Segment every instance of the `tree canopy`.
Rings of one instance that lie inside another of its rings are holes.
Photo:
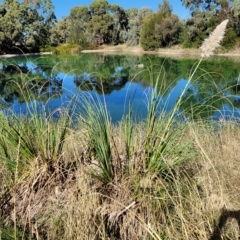
[[[50,38],[49,37],[51,28],[52,28],[56,19],[54,12],[54,7],[51,0],[36,0],[34,1],[26,0],[19,2],[16,0],[3,0],[0,6],[0,39],[1,43],[0,46],[2,52],[7,52],[16,51],[17,48],[21,48],[22,50],[27,51],[32,49],[36,50],[40,48],[40,47],[49,43]]]
[[[185,47],[199,47],[202,42],[222,20],[229,19],[229,22],[223,44],[224,48],[230,48],[240,43],[240,4],[238,0],[181,0],[185,7],[190,9],[191,18],[182,20],[172,12],[172,8],[168,0],[162,0],[159,4],[157,11],[152,11],[149,7],[125,9],[116,4],[111,4],[106,0],[93,0],[89,6],[83,5],[73,7],[70,11],[69,15],[57,21],[54,12],[54,7],[51,0],[3,0],[0,6],[0,52],[16,52],[18,48],[25,52],[30,51],[37,51],[42,48],[50,45],[55,46],[66,43],[76,45],[82,48],[92,48],[104,44],[116,45],[123,43],[130,45],[140,45],[146,50],[154,50],[158,48],[167,47],[177,44],[181,44]]]
[[[159,4],[158,12],[152,14],[144,19],[142,28],[141,37],[141,43],[144,50],[154,50],[160,47],[172,46],[177,43],[181,28],[181,24],[179,19],[177,15],[172,14],[172,8],[167,0],[163,0],[162,4]]]

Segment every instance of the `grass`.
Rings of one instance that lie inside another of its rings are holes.
[[[45,119],[49,123],[38,130],[43,138],[31,145],[28,141],[29,136],[34,136],[25,123],[30,120],[22,119],[16,123],[21,126],[21,131],[13,124],[13,130],[17,135],[16,139],[10,145],[17,149],[9,148],[15,168],[10,168],[6,165],[1,165],[1,175],[3,180],[1,200],[2,210],[2,236],[6,239],[17,239],[21,236],[29,237],[35,239],[174,239],[210,239],[223,211],[239,212],[239,166],[238,161],[239,157],[238,144],[240,140],[239,127],[235,122],[222,122],[216,126],[203,122],[193,122],[181,125],[177,125],[171,134],[164,150],[155,142],[161,132],[159,122],[156,127],[158,131],[151,131],[151,141],[147,143],[155,150],[146,154],[145,145],[146,141],[147,123],[130,123],[126,120],[114,126],[91,109],[86,109],[90,115],[80,121],[79,126],[68,130],[64,138],[60,137],[63,133],[57,129],[65,129],[66,123],[61,121],[53,126],[49,120]],[[227,220],[222,230],[223,239],[237,239],[238,233],[237,219],[225,214]],[[50,152],[46,155],[50,142],[52,149],[56,146],[61,148],[61,154]],[[64,162],[63,171],[57,172],[59,160]],[[54,141],[50,141],[53,137],[48,133],[51,125],[53,134],[58,137]],[[93,113],[96,119],[100,117],[99,125],[93,126]],[[119,169],[119,163],[123,172],[115,175],[114,168]],[[55,144],[57,139],[64,141],[64,145]],[[149,167],[144,168],[146,159],[150,159]],[[178,158],[182,160],[176,165],[170,165]],[[164,126],[164,118],[157,119]],[[168,170],[168,174],[162,174],[164,170]],[[166,165],[158,166],[161,161]],[[27,139],[23,143],[19,139]],[[108,127],[106,131],[101,127]],[[105,151],[110,154],[104,156]],[[63,172],[67,172],[62,179]],[[113,154],[115,149],[118,154]],[[40,148],[44,142],[44,147]],[[33,151],[38,146],[37,150]]]
[[[27,105],[27,115],[18,115],[10,111],[1,115],[0,128],[0,181],[0,238],[5,239],[190,239],[239,239],[240,197],[238,189],[240,182],[239,152],[240,132],[239,124],[233,121],[222,121],[215,123],[203,120],[177,121],[178,109],[183,103],[183,97],[189,85],[187,85],[171,113],[158,113],[158,107],[161,101],[156,90],[159,79],[155,79],[155,86],[148,100],[148,114],[145,121],[133,122],[131,106],[127,115],[116,125],[112,124],[105,102],[100,101],[98,95],[84,94],[73,99],[68,109],[58,109],[56,118],[56,112],[48,112],[44,105],[40,110],[37,101],[32,101],[27,82],[24,86],[19,87],[26,99]],[[70,110],[80,107],[76,122]],[[194,80],[194,69],[189,79]]]

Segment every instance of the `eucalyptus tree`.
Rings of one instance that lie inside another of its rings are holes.
[[[112,28],[110,31],[110,39],[109,39],[112,44],[117,44],[124,40],[119,38],[122,31],[126,31],[128,28],[128,20],[127,15],[124,9],[118,5],[117,4],[113,4],[110,8],[113,20],[113,23]]]
[[[55,16],[53,10],[53,6],[50,0],[37,0],[33,1],[27,0],[22,1],[12,0],[3,0],[0,6],[0,33],[1,49],[3,52],[8,51],[16,51],[16,46],[25,50],[29,47],[37,49],[49,42],[50,30],[54,24]]]
[[[235,0],[181,0],[184,6],[190,9],[190,11],[194,14],[195,11],[218,11],[221,6],[227,3],[228,4],[232,7],[233,7],[234,2],[238,2]]]
[[[112,29],[113,25],[113,19],[109,11],[110,9],[110,4],[105,0],[94,0],[90,5],[89,7],[91,12],[92,17],[90,22],[89,29],[93,36],[93,41],[98,45],[104,43],[109,43],[110,31]]]
[[[0,31],[1,51],[3,52],[7,51],[13,48],[17,43],[21,43],[22,45],[23,37],[24,26],[21,22],[21,20],[24,16],[25,12],[24,6],[15,0],[4,0],[0,6]]]
[[[83,46],[90,42],[91,42],[92,36],[92,35],[89,30],[90,21],[92,17],[90,11],[87,6],[77,6],[73,8],[72,8],[70,12],[70,15],[68,19],[67,30],[68,28],[68,36],[67,41],[72,44],[76,44],[83,45]]]
[[[111,5],[105,0],[95,0],[88,6],[77,6],[72,9],[71,10],[69,18],[70,23],[68,41],[75,44],[83,45],[86,43],[91,43],[97,45],[104,44],[102,43],[111,44],[117,44],[121,41],[120,38],[120,33],[122,30],[127,28],[128,20],[124,9],[116,4]]]
[[[128,23],[127,28],[123,29],[120,34],[124,42],[128,45],[138,45],[140,41],[141,27],[144,19],[152,13],[152,11],[151,9],[147,7],[144,7],[138,10],[137,8],[131,8],[125,11],[128,19]]]
[[[204,38],[206,38],[220,22],[226,19],[229,19],[229,22],[225,38],[222,44],[226,47],[229,46],[233,46],[236,40],[237,36],[240,36],[240,7],[236,4],[239,0],[181,0],[184,6],[190,9],[192,17],[187,21],[186,25],[185,38],[184,45],[188,47],[199,47]]]
[[[50,32],[54,25],[56,21],[56,19],[54,11],[54,6],[51,1],[52,0],[24,0],[23,3],[25,5],[27,12],[26,17],[26,21],[28,24],[25,28],[26,43],[31,46],[35,48],[39,48],[39,46],[43,46],[50,43]]]
[[[177,15],[173,14],[172,13],[172,8],[167,0],[163,0],[162,4],[159,4],[159,6],[158,10],[156,14],[157,21],[156,22],[155,30],[157,38],[158,39],[160,43],[160,47],[171,46],[177,43],[178,43],[178,39],[181,29],[181,23]]]
[[[68,18],[65,17],[58,21],[57,22],[54,26],[50,31],[50,39],[51,45],[55,46],[59,44],[63,44],[66,43],[69,36],[69,29],[68,29],[70,24],[69,23],[69,18]]]

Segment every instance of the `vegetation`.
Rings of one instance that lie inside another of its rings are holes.
[[[186,47],[199,47],[204,39],[207,37],[220,22],[226,19],[230,19],[229,20],[228,28],[226,33],[226,37],[222,45],[224,47],[228,48],[235,45],[239,40],[240,35],[237,29],[239,29],[239,8],[234,0],[225,0],[219,1],[213,0],[209,1],[205,0],[197,1],[186,0],[182,0],[183,4],[191,10],[192,17],[186,21],[185,38],[184,36],[183,45]]]
[[[157,12],[152,14],[146,18],[144,20],[141,31],[141,46],[142,46],[144,50],[154,50],[161,47],[171,46],[177,43],[178,43],[179,34],[181,29],[181,26],[179,18],[176,15],[172,14],[171,6],[169,4],[167,0],[164,0],[162,4],[159,5],[159,8]]]
[[[141,9],[132,8],[127,10],[116,4],[111,5],[105,0],[95,0],[88,6],[76,6],[71,9],[69,15],[57,21],[54,14],[54,7],[51,1],[38,0],[30,1],[4,0],[0,6],[0,52],[5,53],[22,51],[27,52],[37,51],[47,49],[57,53],[62,53],[58,49],[54,50],[56,46],[62,45],[74,46],[68,51],[76,53],[76,46],[80,49],[92,49],[104,44],[111,45],[125,44],[128,45],[140,45],[145,50],[153,50],[180,44],[186,48],[198,48],[202,42],[222,20],[229,19],[226,37],[222,45],[223,49],[229,49],[239,45],[240,31],[240,11],[238,5],[232,0],[223,0],[219,1],[213,0],[203,0],[199,1],[193,0],[182,0],[183,5],[191,10],[191,18],[185,19],[180,20],[178,16],[172,13],[172,10],[168,0],[164,0],[159,5],[158,10],[154,12],[146,6]]]
[[[31,1],[26,0],[19,2],[16,0],[3,0],[0,6],[0,40],[1,42],[0,47],[0,51],[4,53],[24,51],[24,52],[33,51],[38,51],[40,47],[45,45],[49,43],[49,35],[50,31],[54,25],[56,19],[53,10],[53,6],[50,0],[43,1],[39,0]]]
[[[90,45],[94,47],[104,44],[114,44],[125,43],[128,45],[137,45],[140,43],[144,50],[153,50],[178,44],[183,44],[184,47],[191,47],[198,48],[202,42],[213,30],[219,23],[225,19],[229,19],[229,22],[226,37],[222,45],[224,48],[228,49],[238,45],[239,39],[239,9],[235,3],[233,5],[233,0],[211,1],[194,1],[182,0],[184,6],[190,9],[192,17],[188,19],[180,20],[177,15],[173,14],[168,0],[164,0],[159,6],[158,10],[154,12],[150,9],[146,8],[138,9],[134,8],[126,10],[116,5],[111,5],[105,0],[94,0],[90,7],[82,6],[76,7],[71,10],[70,16],[58,22],[54,31],[60,36],[58,43],[67,42],[79,44],[84,48]],[[108,24],[97,24],[102,21],[108,21]],[[94,7],[98,6],[99,12],[94,11]],[[62,38],[63,34],[66,39]]]

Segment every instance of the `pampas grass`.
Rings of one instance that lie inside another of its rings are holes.
[[[200,46],[201,52],[201,56],[204,57],[210,57],[212,54],[213,56],[213,52],[218,46],[219,48],[220,44],[221,41],[224,37],[225,32],[226,28],[227,25],[229,20],[227,19],[226,19],[218,25],[215,29],[210,35],[207,39],[205,39],[201,47]]]

